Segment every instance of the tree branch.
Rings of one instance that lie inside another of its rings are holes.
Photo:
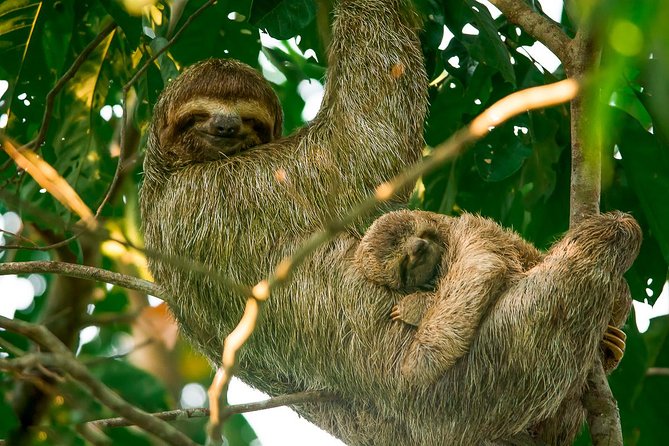
[[[133,277],[95,267],[70,263],[54,261],[30,261],[26,262],[16,262],[0,263],[0,275],[17,274],[44,273],[53,273],[71,277],[108,283],[135,290],[158,297],[160,297],[161,293],[159,287],[155,284],[146,280]]]
[[[652,367],[647,370],[646,375],[649,376],[669,376],[669,368],[664,368]]]
[[[32,368],[38,365],[45,365],[57,367],[68,373],[72,378],[102,404],[127,419],[132,420],[134,424],[151,433],[162,440],[167,444],[178,446],[197,446],[194,442],[166,422],[154,417],[130,404],[113,391],[91,375],[85,366],[78,362],[68,348],[43,326],[10,319],[0,316],[0,327],[25,336],[53,353],[48,354],[42,353],[25,355],[19,358],[11,359],[0,359],[0,368],[10,369],[21,368]]]
[[[323,391],[307,391],[293,394],[282,395],[261,401],[228,406],[223,409],[223,416],[227,418],[233,415],[292,405],[333,401],[337,399],[336,395]],[[166,411],[152,414],[155,417],[165,421],[176,421],[185,419],[206,417],[210,415],[210,410],[206,408],[194,408],[188,409]],[[122,417],[91,421],[86,424],[102,428],[124,427],[133,425],[133,423]]]
[[[608,445],[606,446],[618,445],[622,446],[622,434],[619,411],[617,403],[612,394],[601,361],[597,360],[595,365],[588,376],[588,391],[583,395],[582,400],[584,406],[587,412],[587,418],[591,437],[593,445]]]
[[[519,26],[534,38],[542,43],[564,63],[569,59],[569,47],[571,40],[555,22],[532,9],[524,0],[490,0],[490,2],[502,12],[509,22],[513,23]]]

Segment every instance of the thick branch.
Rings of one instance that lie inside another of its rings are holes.
[[[79,384],[101,403],[113,411],[132,421],[136,425],[153,434],[169,445],[182,446],[196,446],[194,442],[166,422],[154,417],[130,404],[94,377],[83,364],[79,363],[67,347],[43,326],[10,319],[0,316],[0,327],[24,335],[42,347],[54,353],[50,354],[29,354],[16,359],[0,359],[0,368],[31,368],[37,365],[47,365],[56,367],[66,372]]]
[[[0,263],[0,275],[17,274],[44,273],[54,273],[86,280],[93,280],[108,283],[135,290],[158,297],[160,297],[160,288],[155,284],[145,280],[98,268],[84,265],[54,261],[30,261],[28,262],[16,262]]]
[[[542,43],[564,63],[569,60],[569,46],[571,41],[558,25],[550,19],[540,14],[534,10],[523,0],[490,0],[504,15],[508,21],[519,26],[534,38]]]
[[[588,390],[581,399],[587,412],[587,418],[593,445],[622,445],[622,435],[620,419],[617,403],[613,396],[607,381],[606,376],[600,360],[596,362],[588,378]]]
[[[587,217],[598,213],[601,193],[601,152],[594,134],[589,134],[590,138],[586,138],[586,132],[593,132],[594,127],[589,114],[584,112],[584,100],[588,98],[578,97],[571,102],[571,154],[572,158],[570,190],[570,227]]]
[[[309,391],[292,394],[282,395],[261,401],[228,406],[223,409],[223,416],[227,418],[233,415],[269,409],[284,406],[308,403],[315,403],[332,401],[336,399],[336,395],[323,391]],[[209,409],[203,408],[188,409],[167,411],[151,414],[155,417],[167,421],[174,421],[193,418],[207,417],[210,413]],[[93,425],[101,428],[122,427],[130,426],[134,424],[127,419],[119,417],[119,418],[96,420],[85,424]]]
[[[570,226],[574,226],[587,217],[599,213],[601,189],[601,145],[596,123],[592,122],[591,114],[584,110],[586,104],[593,101],[592,92],[587,90],[583,94],[571,102],[571,153],[572,157],[570,197]],[[617,404],[609,386],[601,360],[597,358],[588,378],[588,390],[581,396],[585,408],[592,441],[594,446],[623,446],[622,432]],[[598,54],[591,35],[588,30],[581,27],[569,46],[568,57],[562,60],[568,75],[581,79],[598,66]]]

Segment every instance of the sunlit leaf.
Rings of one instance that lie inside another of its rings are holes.
[[[34,27],[42,6],[42,1],[26,0],[7,0],[0,3],[0,61],[0,79],[10,81],[8,95],[9,99],[0,104],[0,111],[7,109],[11,106],[12,93],[28,47],[34,36]]]
[[[141,34],[142,34],[142,21],[140,16],[130,15],[124,7],[123,9],[121,2],[116,0],[100,0],[101,3],[122,29],[131,47],[131,50],[139,46]]]

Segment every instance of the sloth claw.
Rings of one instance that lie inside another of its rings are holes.
[[[612,368],[615,368],[623,357],[626,346],[626,334],[621,330],[609,324],[603,338],[600,344],[605,354],[605,358],[612,362]]]
[[[390,317],[392,321],[401,321],[401,312],[398,306],[397,305],[393,307],[390,314]]]

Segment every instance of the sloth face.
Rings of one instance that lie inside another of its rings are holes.
[[[174,136],[187,146],[194,160],[205,161],[223,158],[255,146],[270,142],[274,134],[274,118],[266,107],[256,101],[248,100],[227,101],[201,98],[190,101],[177,109],[173,122]]]
[[[158,156],[166,169],[180,168],[189,164],[224,159],[243,151],[273,141],[281,136],[283,115],[279,99],[267,81],[256,70],[245,64],[233,60],[209,59],[186,68],[179,76],[166,86],[154,108],[154,113],[147,151],[148,156]]]
[[[394,289],[408,292],[434,288],[435,280],[445,267],[443,258],[446,250],[446,240],[438,223],[420,215],[400,211],[383,215],[377,219],[364,236],[359,258],[363,273],[371,281]]]
[[[398,271],[401,288],[409,290],[421,288],[426,288],[432,285],[440,267],[441,262],[444,250],[438,242],[438,234],[433,228],[419,228],[417,232],[406,238],[400,246]]]

